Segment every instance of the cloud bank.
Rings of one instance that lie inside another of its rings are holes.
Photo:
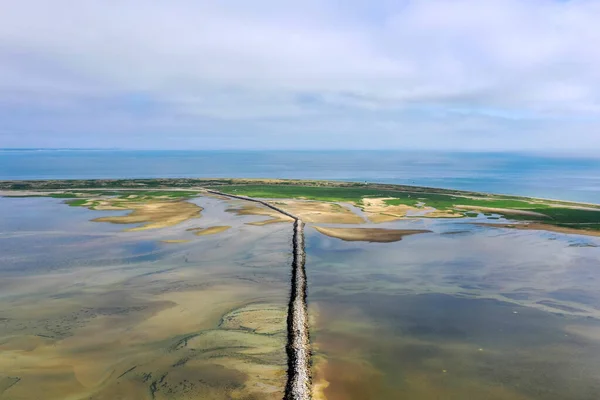
[[[394,1],[388,0],[226,1],[120,1],[10,0],[2,3],[0,15],[0,147],[246,148],[391,148],[517,150],[600,149],[600,53],[596,48],[600,38],[600,0],[438,0]]]

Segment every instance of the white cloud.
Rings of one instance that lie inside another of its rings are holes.
[[[129,93],[141,94],[162,107],[161,116],[144,116],[144,129],[164,127],[170,118],[184,120],[170,123],[174,131],[209,125],[211,130],[198,132],[200,136],[246,129],[249,135],[267,135],[301,131],[332,135],[325,141],[335,145],[344,134],[357,146],[366,131],[398,146],[417,142],[405,132],[415,132],[447,147],[460,140],[486,147],[500,146],[493,132],[507,128],[503,140],[514,137],[513,148],[533,147],[545,130],[553,147],[557,136],[573,146],[600,148],[597,126],[572,120],[600,118],[600,52],[595,50],[600,40],[600,0],[513,0],[325,1],[284,2],[278,1],[125,1],[4,0],[0,14],[0,104],[33,110],[59,107],[62,111],[48,120],[45,129],[87,131],[79,113],[96,105],[97,98],[107,102]],[[140,118],[125,103],[114,102],[123,108],[104,131],[128,133]],[[22,118],[4,122],[14,131],[24,131],[36,126]],[[89,110],[85,114],[93,129],[93,120],[112,110]],[[506,116],[518,121],[524,114],[537,123],[506,123]],[[559,133],[574,124],[575,128],[563,136]]]

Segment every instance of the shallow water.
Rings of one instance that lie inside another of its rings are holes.
[[[315,380],[318,398],[336,399],[564,399],[598,399],[600,394],[600,294],[597,289],[600,278],[600,246],[599,239],[550,233],[476,227],[461,221],[424,219],[385,224],[390,227],[430,229],[434,232],[406,237],[399,242],[386,244],[349,242],[327,237],[307,227],[307,268],[312,326],[311,333],[315,346]]]
[[[201,217],[169,228],[125,233],[127,226],[89,221],[96,217],[116,214],[66,206],[61,200],[44,198],[0,199],[0,399],[165,399],[169,398],[242,399],[280,399],[283,392],[287,362],[285,351],[285,317],[289,289],[291,224],[278,224],[261,227],[244,224],[261,218],[240,216],[224,211],[234,203],[205,197],[192,200],[204,207]],[[233,226],[228,231],[209,236],[196,236],[186,229],[210,226],[216,222]],[[171,239],[187,239],[188,243],[162,243]]]
[[[229,211],[246,203],[201,196],[191,201],[203,207],[202,216],[164,229],[126,232],[127,226],[89,221],[100,216],[115,215],[115,211],[95,211],[65,205],[62,200],[43,198],[0,198],[0,399],[188,399],[281,399],[286,376],[285,323],[290,277],[292,227],[288,223],[254,226],[248,223],[270,218],[265,216],[241,216]],[[471,222],[488,221],[482,216],[478,219],[439,219],[417,218],[362,227],[431,230],[393,243],[346,242],[319,234],[310,224],[306,226],[307,259],[315,399],[395,399],[590,400],[600,398],[600,238],[476,226]],[[232,226],[229,230],[210,236],[197,236],[189,230],[217,225]],[[186,243],[164,243],[163,240],[190,240]]]

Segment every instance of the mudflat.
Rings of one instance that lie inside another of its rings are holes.
[[[7,235],[0,239],[0,252],[3,256],[0,276],[0,399],[22,400],[33,399],[62,400],[68,398],[101,400],[126,399],[156,400],[198,398],[221,400],[251,398],[278,400],[282,399],[286,379],[287,359],[285,351],[289,265],[287,257],[291,232],[284,224],[259,227],[244,226],[252,218],[227,214],[212,208],[226,209],[229,203],[211,197],[210,201],[198,200],[201,206],[187,201],[147,200],[149,204],[166,203],[175,208],[187,203],[194,214],[202,208],[205,219],[212,221],[223,213],[234,226],[211,226],[209,232],[229,230],[226,247],[218,235],[208,234],[197,237],[188,232],[192,243],[171,237],[185,237],[188,224],[181,223],[154,230],[121,230],[119,225],[89,223],[98,211],[88,207],[76,209],[49,199],[0,199],[5,216],[21,211],[15,231],[7,218],[0,218],[0,228]],[[19,226],[29,226],[26,237],[18,232]],[[51,218],[38,218],[42,209]]]

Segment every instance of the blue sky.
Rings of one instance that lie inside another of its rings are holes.
[[[600,0],[410,0],[194,1],[125,0],[121,1],[3,0],[0,15],[0,147],[29,147],[211,149],[281,148],[314,149],[423,149],[593,151],[600,149]]]

